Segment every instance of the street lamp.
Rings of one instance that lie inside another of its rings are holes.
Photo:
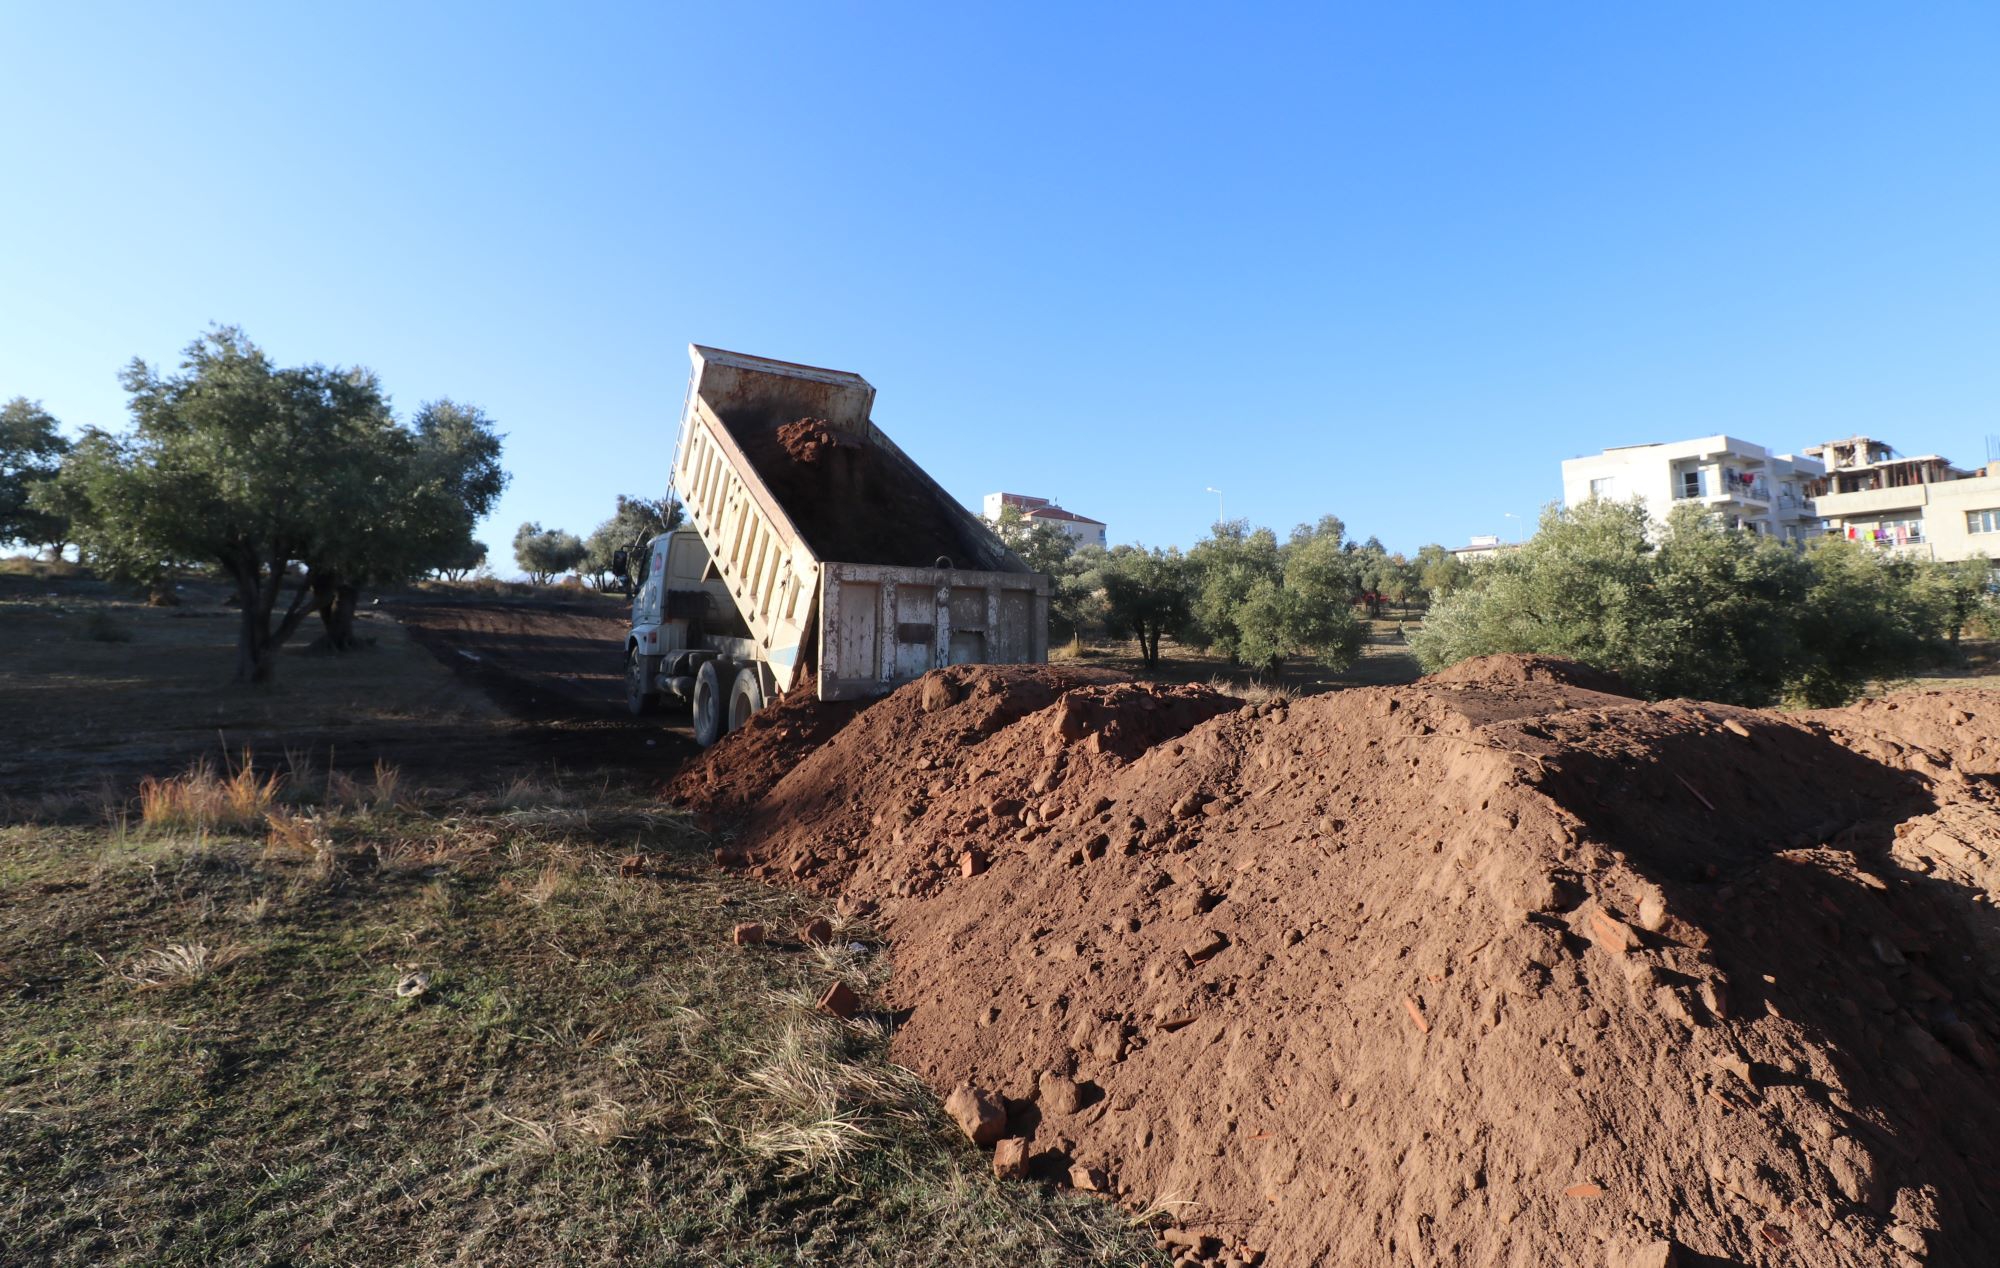
[[[1223,491],[1212,486],[1208,486],[1204,491],[1218,496],[1218,515],[1217,524],[1225,523],[1226,517],[1224,509],[1224,500]]]

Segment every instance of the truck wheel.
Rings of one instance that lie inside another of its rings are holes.
[[[692,716],[694,739],[699,746],[705,748],[714,744],[724,734],[725,704],[717,663],[712,659],[703,662],[696,673],[692,696]]]
[[[634,715],[646,715],[655,712],[658,706],[659,697],[656,687],[660,657],[642,654],[635,648],[628,651],[626,674],[626,697],[628,709]]]
[[[764,699],[760,677],[755,667],[745,667],[738,672],[730,696],[730,705],[728,719],[729,731],[734,732],[746,724],[750,716],[763,707]]]

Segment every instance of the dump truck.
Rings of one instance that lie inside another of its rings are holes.
[[[691,344],[691,368],[671,477],[672,491],[685,507],[686,525],[645,542],[626,646],[627,705],[641,714],[673,701],[690,707],[695,738],[704,747],[740,727],[759,709],[809,676],[819,700],[877,697],[938,667],[962,663],[1039,663],[1047,660],[1048,577],[1030,569],[888,438],[871,420],[875,389],[860,376]]]

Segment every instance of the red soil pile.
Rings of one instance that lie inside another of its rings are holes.
[[[772,787],[750,814],[751,865],[878,906],[895,948],[896,1055],[942,1091],[965,1082],[999,1095],[1038,1175],[1093,1175],[1131,1207],[1172,1210],[1207,1263],[1255,1250],[1271,1264],[1757,1264],[1985,1263],[2000,1237],[1993,1164],[2000,1155],[2000,924],[1992,916],[1992,860],[2000,851],[1994,698],[1975,691],[1798,717],[1689,702],[1647,703],[1585,686],[1587,670],[1497,657],[1409,687],[1345,691],[1253,710],[1201,688],[1169,689],[1048,669],[964,667],[932,675],[866,710]]]
[[[812,464],[819,462],[823,453],[838,446],[858,447],[858,442],[833,429],[824,419],[806,418],[776,428],[776,439],[780,448],[797,463]]]
[[[1538,654],[1513,654],[1482,657],[1460,662],[1428,677],[1431,684],[1468,684],[1488,687],[1503,685],[1525,686],[1547,684],[1578,687],[1605,694],[1631,696],[1636,694],[1617,674],[1575,662]]]
[[[751,716],[743,727],[684,764],[666,789],[667,798],[676,804],[709,816],[731,818],[740,816],[809,753],[842,729],[861,706],[860,702],[823,702],[817,699],[815,677],[811,673],[802,674],[790,690]]]

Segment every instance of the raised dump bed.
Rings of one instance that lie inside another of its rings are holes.
[[[933,668],[960,663],[1025,663],[1046,661],[1048,580],[1031,571],[892,442],[870,419],[875,390],[860,376],[694,345],[689,349],[693,366],[673,478],[718,579],[749,629],[748,649],[781,693],[810,667],[822,700],[881,695]]]

